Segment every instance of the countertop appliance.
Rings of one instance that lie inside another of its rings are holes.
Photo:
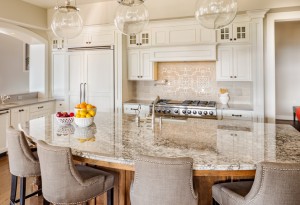
[[[180,116],[200,118],[209,119],[217,119],[217,105],[215,101],[207,101],[195,100],[175,101],[167,99],[160,99],[155,105],[155,115],[158,116],[174,116],[172,117]],[[152,110],[153,104],[149,106]]]

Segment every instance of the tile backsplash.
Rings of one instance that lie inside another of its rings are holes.
[[[240,104],[251,104],[252,94],[252,82],[216,82],[216,62],[166,62],[158,64],[158,81],[136,81],[134,87],[134,95],[136,99],[147,100],[153,100],[156,96],[160,96],[160,98],[164,98],[176,100],[184,100],[188,99],[193,100],[199,99],[204,100],[211,100],[218,101],[219,88],[228,88],[230,95],[230,99],[229,103]]]

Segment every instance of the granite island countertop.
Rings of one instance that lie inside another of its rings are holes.
[[[300,133],[289,125],[281,125],[258,123],[247,121],[242,123],[237,120],[220,120],[198,119],[190,118],[186,120],[163,120],[161,126],[157,121],[154,133],[151,128],[151,122],[141,122],[139,127],[133,115],[106,113],[97,113],[94,123],[90,128],[79,128],[74,124],[67,126],[62,126],[58,125],[54,115],[33,120],[23,125],[24,130],[35,140],[44,140],[50,144],[59,146],[70,147],[74,155],[86,158],[125,165],[133,165],[135,156],[140,154],[165,157],[192,157],[194,160],[194,170],[255,170],[258,162],[263,161],[300,163]]]

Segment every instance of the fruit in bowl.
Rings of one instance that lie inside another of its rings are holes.
[[[74,109],[74,110],[77,116],[78,113],[81,113],[79,111],[87,112],[86,114],[88,113],[92,116],[90,117],[94,117],[96,115],[97,111],[97,110],[96,106],[95,106],[91,104],[87,104],[86,102],[82,102],[82,103],[76,105]]]
[[[73,112],[69,113],[65,112],[57,112],[56,114],[56,118],[57,122],[61,125],[67,125],[71,124],[74,120],[74,114]]]

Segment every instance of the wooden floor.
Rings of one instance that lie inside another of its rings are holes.
[[[7,156],[0,158],[0,205],[9,205],[10,192],[10,188],[11,176],[9,170],[8,164],[8,160]],[[31,198],[26,200],[26,205],[42,205],[43,203],[42,197],[33,197]],[[26,192],[27,194],[31,193],[31,185],[33,181],[33,178],[29,178],[28,177],[26,186],[27,184]],[[18,190],[17,194],[17,198],[19,198],[19,190]],[[19,188],[19,184],[18,187]]]
[[[300,122],[296,120],[295,122],[291,120],[276,120],[276,124],[288,124],[292,126],[300,132]]]

